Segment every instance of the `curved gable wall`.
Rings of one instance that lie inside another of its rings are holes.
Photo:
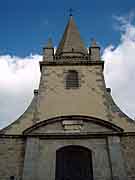
[[[103,120],[91,117],[85,116],[61,116],[63,117],[51,118],[51,119],[40,122],[29,128],[24,131],[24,134],[42,134],[53,133],[51,134],[60,133],[71,132],[75,132],[86,133],[84,132],[90,133],[94,133],[113,132],[121,132],[122,130],[122,129],[111,123]]]

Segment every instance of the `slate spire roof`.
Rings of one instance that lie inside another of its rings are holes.
[[[87,49],[86,49],[84,44],[80,36],[80,34],[73,18],[73,16],[72,17],[71,15],[68,23],[66,27],[63,35],[58,47],[56,51],[56,55],[59,55],[65,53],[65,54],[68,53],[66,54],[73,52],[83,54],[85,54],[83,55],[87,54]]]

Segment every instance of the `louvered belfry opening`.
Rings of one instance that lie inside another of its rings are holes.
[[[75,70],[70,70],[67,72],[66,79],[66,89],[75,89],[79,87],[79,81],[78,72]]]

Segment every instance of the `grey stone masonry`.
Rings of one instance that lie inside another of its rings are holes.
[[[28,137],[27,140],[26,144],[25,157],[24,162],[23,175],[23,179],[21,180],[37,180],[38,176],[37,178],[37,169],[38,165],[37,160],[38,162],[39,146],[39,140],[38,138],[34,138]]]
[[[127,176],[126,170],[123,157],[122,154],[120,140],[121,139],[117,136],[109,136],[108,139],[108,145],[110,158],[110,162],[112,171],[112,179],[115,180],[126,180],[128,179]]]

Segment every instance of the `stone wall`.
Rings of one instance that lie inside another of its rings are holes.
[[[110,137],[109,143],[106,144],[107,140],[104,138],[77,139],[54,139],[56,140],[50,139],[43,139],[35,138],[30,142],[34,142],[34,149],[29,142],[29,149],[25,149],[25,140],[19,137],[7,136],[3,136],[5,137],[0,137],[0,180],[9,180],[11,176],[15,176],[16,180],[20,180],[22,178],[22,174],[24,174],[23,169],[24,159],[26,160],[25,164],[29,167],[26,171],[30,170],[31,171],[26,173],[31,174],[32,178],[29,176],[23,179],[33,180],[35,176],[33,170],[35,171],[33,167],[36,167],[36,176],[41,180],[46,176],[46,180],[54,179],[55,175],[56,151],[60,148],[66,146],[73,145],[77,145],[88,148],[92,151],[93,163],[93,173],[96,180],[111,180],[111,175],[113,172],[113,178],[117,177],[115,174],[117,170],[114,165],[116,162],[117,156],[119,156],[119,165],[117,164],[121,171],[121,166],[122,158],[120,162],[120,160],[118,144],[119,144],[118,138],[115,138],[116,141]],[[124,158],[124,163],[126,171],[125,172],[128,176],[128,180],[135,180],[135,136],[123,136],[121,139],[122,154],[121,158],[125,157]],[[27,158],[28,160],[29,163],[26,162]],[[107,148],[109,144],[109,149]],[[112,166],[112,171],[110,170]],[[26,151],[27,153],[23,152]]]
[[[135,135],[133,136],[126,136],[122,137],[121,141],[122,145],[123,156],[124,156],[126,168],[127,170],[128,180],[135,180]]]
[[[110,162],[109,162],[107,149],[106,140],[107,139],[96,138],[98,139],[66,139],[57,139],[53,140],[49,139],[43,139],[37,140],[34,138],[30,138],[29,144],[28,144],[27,148],[27,152],[31,152],[30,155],[26,153],[25,159],[26,163],[24,169],[23,180],[37,180],[35,179],[44,180],[53,180],[55,179],[56,159],[56,151],[60,148],[67,146],[73,145],[75,146],[77,145],[87,148],[92,151],[92,155],[93,169],[94,179],[99,180],[110,180],[111,178]],[[38,157],[38,161],[36,157],[36,155]],[[29,162],[31,161],[32,163]]]
[[[39,120],[42,120],[58,116],[67,115],[85,115],[95,117],[106,120],[108,120],[108,109],[105,94],[105,85],[102,70],[102,65],[84,66],[79,65],[77,66],[43,66],[42,69],[42,74],[39,88],[38,105],[38,110]],[[79,78],[79,88],[75,89],[66,89],[66,84],[65,80],[67,73],[70,70],[74,70],[78,72]]]
[[[15,180],[20,180],[20,179],[22,172],[23,163],[24,157],[24,140],[20,138],[6,137],[0,137],[0,180],[10,180],[10,176],[13,176],[17,179]]]

